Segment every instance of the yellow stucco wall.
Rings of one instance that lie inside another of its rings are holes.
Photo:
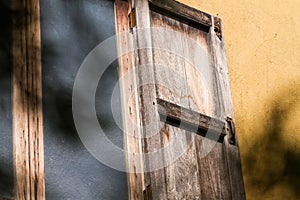
[[[300,199],[300,13],[300,0],[232,0],[228,1],[214,0],[205,1],[201,0],[179,0],[183,3],[222,18],[232,91],[243,170],[247,199]]]

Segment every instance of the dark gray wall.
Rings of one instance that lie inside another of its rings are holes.
[[[82,144],[79,138],[74,125],[72,114],[72,89],[76,73],[84,59],[93,48],[107,38],[115,34],[113,1],[97,0],[50,0],[52,1],[41,0],[41,7],[42,52],[43,78],[43,102],[45,142],[45,162],[46,184],[46,196],[48,200],[72,199],[73,200],[89,200],[98,199],[105,200],[116,199],[118,200],[127,199],[127,193],[126,174],[109,168],[102,164],[89,154]],[[96,96],[96,108],[100,123],[106,132],[109,138],[117,145],[122,146],[122,134],[120,129],[116,125],[112,117],[110,106],[112,89],[118,80],[117,71],[117,64],[115,61],[106,71],[99,84]]]
[[[11,70],[10,66],[11,62],[11,53],[10,55],[11,47],[11,13],[9,7],[10,1],[6,0],[1,0],[0,3],[0,67],[0,197],[12,197],[13,193],[13,179],[12,156],[12,127],[11,104]]]

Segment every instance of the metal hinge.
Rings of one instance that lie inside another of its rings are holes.
[[[226,121],[227,121],[227,125],[228,125],[227,129],[229,129],[228,132],[230,129],[229,139],[229,143],[233,145],[236,145],[236,129],[235,124],[232,118],[227,116]]]
[[[222,39],[222,32],[221,23],[221,19],[217,17],[213,17],[214,19],[214,30],[217,36],[221,41]]]
[[[134,28],[136,25],[136,13],[134,7],[129,14],[128,16],[129,20],[129,25],[130,29]]]

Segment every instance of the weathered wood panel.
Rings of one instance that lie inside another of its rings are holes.
[[[166,101],[165,100],[157,99],[158,107],[158,111],[160,115],[161,119],[165,120],[165,122],[177,127],[188,130],[193,132],[204,137],[210,137],[206,135],[206,134],[209,129],[212,138],[208,139],[218,139],[214,141],[223,142],[223,137],[227,134],[225,130],[225,124],[222,120],[218,120],[208,116],[180,106]]]
[[[182,28],[184,44],[184,54],[185,62],[186,80],[189,93],[189,108],[195,111],[208,115],[212,116],[212,110],[214,106],[213,97],[212,91],[213,91],[212,85],[213,79],[212,81],[213,68],[210,68],[209,64],[208,49],[208,45],[206,39],[207,33],[200,30],[192,27],[182,23]]]
[[[241,178],[235,187],[231,176],[234,169],[229,162],[235,163],[235,168],[240,161],[234,157],[239,155],[230,155],[228,141],[223,141],[223,136],[227,139],[228,132],[225,125],[225,120],[228,114],[224,99],[225,87],[221,80],[219,68],[226,68],[224,58],[219,61],[215,45],[216,41],[222,39],[221,22],[218,18],[187,7],[177,2],[168,0],[162,1],[144,1],[131,1],[130,6],[135,9],[136,25],[132,30],[135,53],[135,60],[137,80],[137,85],[141,123],[143,127],[150,124],[152,125],[143,130],[143,136],[147,137],[143,145],[143,152],[163,151],[160,159],[143,161],[151,165],[163,162],[164,166],[163,170],[159,169],[144,176],[147,190],[151,190],[152,199],[235,199],[234,187],[243,190],[242,180]],[[208,135],[196,136],[200,128],[206,130]],[[149,85],[145,86],[143,84],[153,83],[155,80],[155,87]],[[186,131],[186,125],[195,129]],[[233,158],[235,162],[228,161]],[[146,68],[140,67],[147,64]],[[157,117],[158,112],[161,118]],[[165,102],[162,107],[161,102]],[[159,124],[155,122],[161,120]],[[167,125],[165,120],[169,120]],[[222,140],[218,140],[220,135]]]
[[[215,78],[217,72],[215,71],[214,61],[210,55],[210,44],[207,40],[207,33],[193,27],[184,25],[185,43],[185,50],[184,55],[186,59],[185,65],[187,80],[189,91],[189,101],[190,109],[211,116],[210,123],[211,123],[205,136],[206,138],[202,137],[196,136],[195,142],[198,158],[198,163],[201,186],[201,195],[202,199],[230,199],[230,188],[228,176],[228,168],[226,164],[226,157],[223,151],[222,144],[214,142],[217,140],[223,141],[222,135],[225,136],[225,126],[223,113],[219,105],[222,103],[219,93],[220,92],[218,79]],[[208,138],[214,138],[214,140],[209,140]],[[215,123],[221,121],[224,123]]]
[[[169,0],[162,0],[164,1],[158,0],[149,0],[151,10],[154,10],[165,14],[163,15],[168,15],[181,21],[187,23],[200,29],[207,30],[208,30],[211,25],[211,18],[209,14],[200,11],[175,1]]]
[[[194,143],[193,133],[181,129],[164,123],[163,121],[161,124],[162,129],[160,130],[164,137],[164,146],[165,150],[163,159],[168,160],[165,164],[164,171],[166,178],[165,182],[167,189],[166,194],[168,198],[166,199],[201,199],[201,185],[199,181],[199,168],[198,170],[196,151]]]
[[[145,168],[147,172],[145,178],[145,182],[146,186],[151,187],[153,199],[165,199],[167,198],[166,194],[165,175],[162,168],[157,167],[162,162],[162,158],[158,156],[151,156],[151,153],[161,150],[163,143],[163,139],[160,133],[159,122],[159,117],[157,113],[157,109],[155,103],[156,95],[155,78],[153,64],[153,57],[152,50],[148,48],[152,46],[150,26],[149,6],[147,1],[133,0],[131,4],[135,10],[136,14],[136,26],[133,30],[133,34],[135,53],[134,55],[135,59],[135,63],[137,70],[137,82],[139,98],[141,124],[142,130],[142,136],[144,137],[143,148],[145,154]]]
[[[171,172],[168,171],[169,166],[165,168],[167,188],[172,187],[172,183],[167,180],[173,180],[173,191],[171,192],[172,198],[199,198],[200,196],[204,199],[210,198],[214,195],[215,198],[229,198],[228,193],[231,190],[227,180],[228,174],[228,168],[225,163],[225,158],[222,149],[222,144],[216,144],[216,142],[209,141],[200,137],[194,137],[199,128],[194,128],[193,133],[187,133],[183,130],[185,126],[186,118],[198,121],[193,124],[201,124],[201,119],[200,115],[191,117],[185,116],[197,111],[219,117],[218,113],[214,114],[220,100],[218,94],[214,94],[216,84],[214,79],[215,73],[214,68],[210,65],[208,46],[206,39],[207,33],[156,13],[152,11],[151,18],[154,27],[161,27],[183,33],[177,38],[171,30],[164,35],[163,33],[152,35],[154,59],[158,97],[183,106],[192,109],[190,112],[183,108],[177,108],[177,113],[173,113],[166,107],[163,108],[169,117],[176,115],[174,119],[179,117],[181,129],[175,129],[169,126],[168,131],[161,131],[169,134],[167,138],[180,141],[175,143],[168,142],[169,145],[174,145],[175,148],[170,148],[165,151],[172,155],[180,149],[188,150],[191,146],[191,151],[184,152],[171,166],[173,168]],[[209,136],[218,140],[221,135],[225,136],[224,123],[217,124],[215,128],[213,122],[220,120],[214,119],[205,131],[204,136],[209,128]],[[199,171],[191,182],[184,181],[186,185],[193,185],[192,191],[188,191],[188,187],[175,187],[182,182],[182,177],[189,176],[190,168],[198,169]],[[180,62],[172,62],[169,58],[170,51]],[[186,173],[178,173],[178,169],[182,169],[183,165],[186,170],[179,170]],[[190,144],[186,139],[188,138],[186,134],[190,134]],[[189,156],[189,163],[184,157]],[[201,195],[196,192],[201,188]],[[200,181],[201,186],[197,187]],[[187,97],[187,100],[181,98]],[[155,49],[159,46],[159,50]],[[173,104],[172,108],[176,108]],[[194,155],[196,159],[193,159]],[[211,119],[205,121],[210,121]],[[217,133],[217,135],[212,134]]]
[[[14,159],[15,181],[15,199],[45,199],[44,166],[43,126],[42,105],[41,65],[40,17],[39,0],[21,1],[13,0],[12,5],[15,14],[13,17],[13,93],[13,149]]]
[[[155,80],[157,96],[167,102],[171,102],[184,107],[188,108],[188,88],[186,82],[186,77],[183,54],[184,48],[182,38],[178,31],[182,30],[182,26],[180,22],[152,11],[151,12],[151,18],[153,54],[153,60],[155,72]],[[195,147],[193,144],[193,137],[190,133],[170,125],[164,125],[161,123],[160,127],[163,140],[164,156],[164,171],[166,179],[165,182],[167,190],[165,191],[168,199],[182,199],[194,197],[194,199],[200,199],[200,192],[199,175],[197,165],[197,158],[195,153]],[[161,110],[166,111],[165,106],[162,110],[159,99],[157,99],[158,112]]]
[[[209,39],[211,46],[211,52],[216,71],[216,77],[219,83],[220,91],[219,98],[220,96],[220,102],[224,110],[223,111],[225,115],[230,117],[234,120],[234,112],[231,94],[230,86],[228,69],[225,48],[223,39],[219,39],[212,29],[209,34]],[[235,135],[228,135],[224,143],[224,149],[227,166],[228,164],[229,179],[231,188],[231,193],[232,199],[245,199],[245,192],[243,180],[241,164],[237,140],[238,142],[236,133]],[[235,145],[230,144],[231,137],[234,137]],[[219,21],[219,22],[221,26],[221,21]]]
[[[183,106],[188,107],[188,91],[187,87],[184,60],[183,53],[184,55],[184,48],[182,38],[180,32],[182,30],[182,26],[180,22],[155,12],[151,11],[151,33],[152,45],[153,61],[155,72],[155,76],[157,97],[176,104]]]
[[[143,169],[142,144],[141,133],[138,127],[140,123],[139,113],[138,96],[135,70],[136,70],[134,63],[133,65],[134,57],[133,59],[134,52],[132,52],[133,48],[133,44],[132,35],[128,32],[130,31],[128,17],[130,10],[128,2],[117,0],[115,4],[116,30],[117,34],[117,47],[119,56],[119,70],[120,88],[121,102],[123,121],[124,145],[124,149],[127,153],[126,154],[127,169],[129,173],[127,173],[129,197],[131,199],[144,199],[143,194],[144,188],[145,190]]]

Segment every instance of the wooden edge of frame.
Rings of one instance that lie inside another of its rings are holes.
[[[39,0],[32,0],[22,1],[12,0],[13,15],[12,19],[13,25],[13,37],[12,55],[13,59],[12,74],[12,110],[13,132],[13,159],[15,191],[14,199],[23,199],[40,200],[45,199],[44,161],[43,125],[42,100],[42,84],[41,61],[41,45],[40,22],[40,7]]]

